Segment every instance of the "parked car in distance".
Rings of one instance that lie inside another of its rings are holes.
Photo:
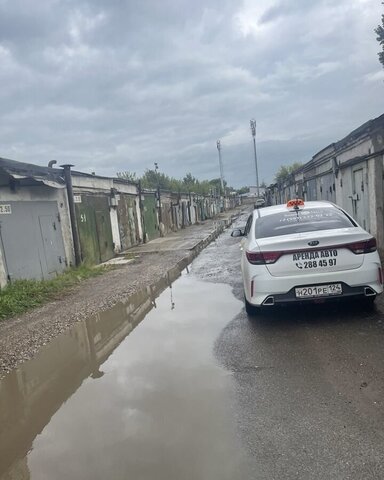
[[[322,201],[305,202],[297,198],[283,205],[272,206],[254,210],[250,215],[244,229],[236,229],[230,234],[234,237],[241,237],[241,267],[244,286],[245,305],[248,315],[256,315],[263,307],[300,302],[318,302],[349,298],[358,298],[370,303],[383,291],[382,269],[374,238],[360,226],[343,210],[333,203]]]
[[[256,199],[254,206],[255,209],[260,208],[265,206],[265,199],[260,197]]]

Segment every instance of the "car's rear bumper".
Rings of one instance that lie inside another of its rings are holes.
[[[245,295],[248,302],[253,305],[258,306],[264,305],[269,297],[275,297],[269,304],[280,303],[307,302],[323,300],[328,301],[348,297],[363,297],[379,295],[383,292],[383,286],[380,281],[379,276],[379,268],[381,268],[379,261],[365,261],[361,267],[357,269],[335,272],[322,272],[315,275],[278,277],[274,277],[267,273],[265,269],[248,270],[244,276]],[[296,297],[294,288],[307,286],[333,284],[331,283],[341,283],[343,286],[343,293],[339,295],[323,297],[313,297],[305,299]],[[373,293],[367,296],[367,289],[371,289]],[[253,293],[251,286],[253,281]]]
[[[270,295],[265,298],[262,304],[264,306],[269,306],[281,304],[300,303],[314,303],[336,301],[352,297],[357,299],[360,298],[372,298],[377,296],[378,292],[368,285],[366,286],[351,287],[343,282],[337,282],[342,284],[342,294],[316,297],[297,298],[295,292],[295,287],[288,292],[283,294]],[[297,286],[301,288],[301,285]]]

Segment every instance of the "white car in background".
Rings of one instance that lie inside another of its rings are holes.
[[[377,251],[375,238],[361,227],[343,210],[333,203],[320,201],[307,202],[297,199],[289,201],[286,205],[272,206],[254,210],[248,219],[245,229],[234,229],[231,235],[235,237],[243,237],[241,241],[241,268],[243,278],[246,310],[249,315],[257,314],[263,307],[300,302],[319,302],[347,298],[358,298],[371,303],[383,290],[383,280],[380,259]]]
[[[255,209],[258,208],[264,207],[265,205],[265,199],[260,197],[256,199],[254,206]]]

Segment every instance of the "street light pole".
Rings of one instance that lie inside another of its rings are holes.
[[[158,169],[159,169],[158,164],[157,162],[154,162],[155,171],[157,178],[157,193],[158,209],[159,223],[163,222],[162,221],[161,201],[160,186],[160,177]]]
[[[254,153],[256,177],[257,196],[259,199],[259,186],[258,167],[257,159],[256,146],[256,120],[252,119],[251,118],[250,123],[251,131],[253,139]]]
[[[219,156],[220,177],[221,183],[221,187],[223,195],[225,195],[224,186],[223,172],[223,168],[221,154],[221,146],[220,139],[219,141],[218,139],[216,143]]]

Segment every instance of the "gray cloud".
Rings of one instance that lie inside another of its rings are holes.
[[[272,2],[268,0],[234,2],[227,0],[196,1],[150,0],[135,2],[116,0],[53,0],[30,2],[19,0],[0,0],[0,125],[1,155],[18,160],[46,164],[51,158],[74,163],[78,169],[112,175],[121,170],[141,172],[157,161],[163,172],[180,178],[188,171],[201,178],[218,177],[216,141],[220,137],[227,181],[236,186],[253,182],[254,170],[249,119],[255,117],[258,123],[257,135],[261,178],[270,181],[280,164],[308,160],[316,151],[339,138],[368,119],[382,113],[383,79],[377,57],[378,46],[373,29],[380,20],[381,8],[375,0],[306,1],[302,0]]]

